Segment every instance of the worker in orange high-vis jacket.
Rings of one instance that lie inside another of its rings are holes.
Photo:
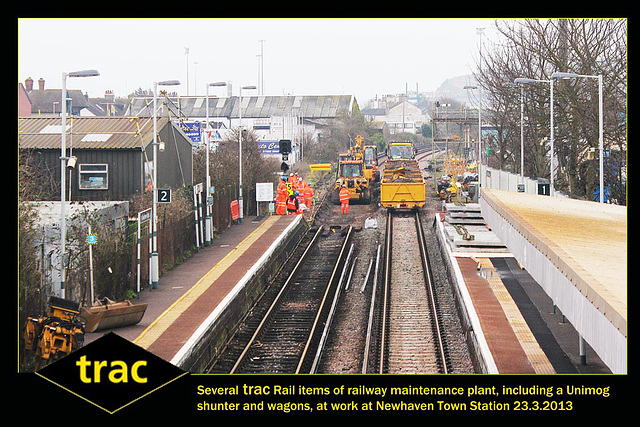
[[[286,206],[287,214],[290,215],[294,215],[298,213],[299,207],[299,203],[297,197],[298,196],[297,191],[294,191],[287,199]]]
[[[286,210],[287,194],[286,189],[285,187],[285,191],[278,191],[276,198],[276,214],[279,215],[284,215],[286,214]]]
[[[304,190],[304,198],[305,206],[306,204],[308,210],[311,210],[313,199],[314,191],[310,183],[307,183],[307,184]]]
[[[280,180],[277,186],[277,192],[280,193],[280,192],[284,193],[286,200],[287,194],[287,178],[283,176]]]
[[[339,197],[341,204],[341,214],[348,214],[349,212],[349,192],[344,184],[343,184],[341,189],[339,193]]]
[[[296,174],[292,173],[291,173],[288,179],[288,183],[290,183],[293,190],[296,190],[298,185],[298,178]]]

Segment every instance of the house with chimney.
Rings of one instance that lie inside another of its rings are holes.
[[[22,83],[18,83],[18,117],[26,117],[31,115],[32,103],[28,93],[25,87]]]
[[[23,97],[19,97],[19,116],[25,116],[30,115],[44,117],[59,117],[62,110],[61,101],[61,89],[45,89],[45,81],[42,77],[38,81],[38,88],[34,89],[34,80],[30,77],[25,80],[24,89],[28,96],[28,100],[31,105],[30,112],[28,112],[26,106],[20,104],[24,101]],[[85,95],[79,90],[67,89],[67,111],[73,116],[81,116],[90,105]]]
[[[45,89],[45,81],[41,77],[38,81],[38,88],[34,90],[34,81],[30,76],[24,83],[19,83],[19,90],[18,105],[20,117],[34,116],[45,117],[59,117],[61,112],[61,89]],[[103,97],[90,97],[79,90],[67,89],[67,112],[73,117],[105,116],[122,116],[129,104],[129,100],[125,98],[117,98],[112,90],[106,90]]]

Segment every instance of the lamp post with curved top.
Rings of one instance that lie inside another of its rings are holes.
[[[167,81],[154,82],[153,105],[153,152],[154,156],[153,165],[153,184],[152,182],[153,194],[152,219],[153,229],[152,236],[153,240],[152,244],[151,269],[152,289],[158,288],[159,276],[158,248],[157,239],[158,235],[157,222],[158,187],[157,183],[158,155],[157,149],[159,144],[157,140],[157,94],[158,86],[175,86],[181,83],[177,80],[165,80]]]
[[[206,135],[206,192],[205,198],[210,197],[210,189],[211,185],[210,180],[210,168],[209,157],[210,145],[209,114],[209,87],[220,87],[227,86],[227,82],[214,82],[206,84],[206,99],[205,101],[206,105],[205,109],[206,113],[205,135]],[[205,232],[205,245],[209,247],[212,237],[212,229],[213,231],[211,205],[206,202]]]
[[[600,197],[600,203],[604,203],[604,188],[603,153],[604,149],[603,144],[603,75],[583,75],[575,73],[561,72],[554,72],[550,78],[555,79],[589,78],[598,79],[599,91],[599,154],[600,152],[599,161],[599,181],[600,191],[599,189]]]
[[[242,184],[242,90],[249,90],[256,89],[256,86],[252,85],[248,86],[240,86],[239,105],[239,123],[240,121],[239,130],[239,198],[238,202],[239,206],[239,221],[242,222],[243,220],[243,207]]]
[[[67,110],[66,103],[67,99],[66,94],[66,81],[68,77],[91,77],[100,75],[97,70],[83,70],[67,73],[63,71],[62,75],[61,104],[61,159],[61,245],[60,268],[60,295],[63,299],[66,298],[66,288],[65,284],[66,274],[65,258],[66,246],[66,196],[65,192],[66,184],[66,163],[69,159],[66,153],[66,120]]]
[[[555,173],[554,168],[554,89],[553,78],[549,80],[538,79],[524,78],[516,78],[513,83],[520,84],[524,84],[540,82],[546,83],[550,83],[550,148],[551,152],[550,159],[550,195],[553,196],[554,194],[554,177]]]

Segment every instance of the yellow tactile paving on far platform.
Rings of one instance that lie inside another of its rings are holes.
[[[489,258],[477,258],[479,268],[488,282],[494,294],[498,300],[507,318],[510,325],[517,337],[534,370],[538,374],[554,374],[555,370],[545,354],[539,345],[535,337],[529,328],[519,309],[501,280],[499,274],[495,269]]]
[[[184,311],[208,289],[210,285],[216,281],[233,263],[236,258],[240,256],[278,220],[279,216],[270,216],[267,220],[258,227],[233,249],[213,267],[190,289],[169,307],[136,338],[133,342],[144,348],[149,348]]]
[[[548,197],[516,192],[487,189],[482,189],[482,199],[513,228],[551,261],[595,307],[599,310],[626,336],[627,324],[627,206],[557,197]]]

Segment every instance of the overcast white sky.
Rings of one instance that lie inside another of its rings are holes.
[[[30,76],[36,88],[38,78],[45,78],[47,88],[61,88],[61,73],[96,68],[100,73],[99,77],[68,79],[68,89],[79,89],[93,97],[103,97],[105,90],[113,90],[117,96],[125,96],[139,87],[152,88],[154,81],[177,79],[183,84],[175,90],[181,95],[187,95],[187,65],[189,95],[204,95],[206,82],[232,81],[235,96],[240,85],[258,85],[259,40],[264,40],[264,95],[314,95],[354,94],[361,105],[376,95],[404,92],[406,83],[410,90],[430,91],[436,89],[445,79],[472,73],[479,56],[479,39],[475,29],[485,27],[484,42],[497,38],[493,19],[457,19],[447,18],[419,19],[324,19],[302,18],[274,19],[137,19],[66,19],[31,18],[18,20],[18,75],[20,83]],[[222,88],[210,88],[210,95],[225,96],[227,91]]]

